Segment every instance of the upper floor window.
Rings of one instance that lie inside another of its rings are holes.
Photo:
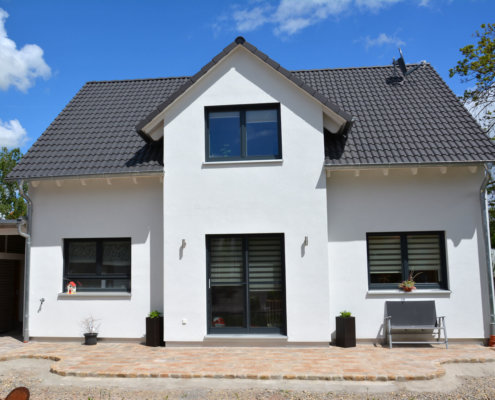
[[[280,106],[276,104],[261,105],[232,106],[210,107],[206,109],[206,161],[214,161],[247,160],[280,159],[281,153]]]
[[[440,288],[447,289],[445,241],[443,232],[399,232],[395,233],[367,233],[369,285],[370,289],[397,288],[399,283],[408,279],[410,274],[415,275],[416,288]]]
[[[65,293],[68,283],[74,282],[78,291],[114,291],[131,292],[131,238],[99,238],[97,239],[64,239],[64,270],[63,289]]]

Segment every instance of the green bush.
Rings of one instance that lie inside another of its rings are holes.
[[[161,317],[161,313],[159,311],[155,310],[154,310],[149,313],[149,318],[154,319]]]

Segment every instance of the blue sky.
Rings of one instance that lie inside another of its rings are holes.
[[[86,81],[192,75],[240,34],[287,69],[310,69],[391,64],[392,57],[397,57],[399,45],[403,50],[406,61],[411,63],[425,60],[430,62],[459,96],[467,86],[458,80],[448,78],[448,71],[460,57],[459,48],[474,41],[472,35],[482,23],[490,23],[495,15],[495,0],[315,0],[187,1],[121,0],[117,1],[17,0],[0,0],[0,145],[19,146],[24,153],[28,149]]]

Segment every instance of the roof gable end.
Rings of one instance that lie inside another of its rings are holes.
[[[180,97],[215,66],[226,57],[235,49],[241,46],[246,50],[258,58],[315,99],[324,106],[332,111],[346,121],[346,125],[349,125],[352,120],[352,116],[340,107],[333,101],[316,90],[307,84],[301,79],[283,67],[267,55],[245,40],[243,37],[239,36],[230,44],[226,47],[209,62],[200,69],[196,74],[191,77],[155,109],[136,125],[137,132],[142,135],[148,136],[149,132],[146,128],[153,124],[153,121],[166,109]]]

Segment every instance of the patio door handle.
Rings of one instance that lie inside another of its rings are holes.
[[[211,289],[211,278],[209,278],[208,281],[208,289]]]

